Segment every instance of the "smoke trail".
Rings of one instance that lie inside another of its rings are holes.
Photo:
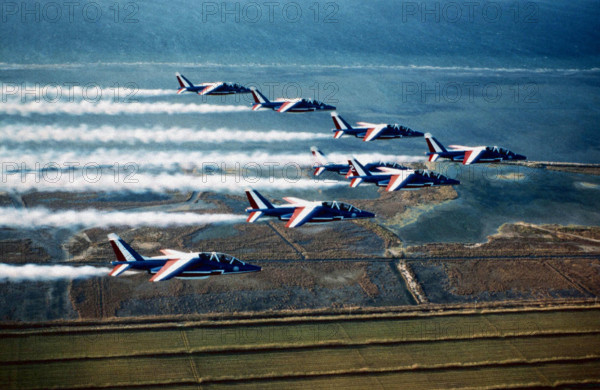
[[[137,89],[132,95],[129,99],[135,99],[135,97],[148,97],[163,96],[176,95],[176,89]],[[122,93],[127,94],[131,90],[124,89]]]
[[[90,66],[128,66],[132,67],[149,66],[167,66],[181,68],[197,68],[201,67],[224,68],[262,68],[325,69],[374,70],[378,69],[405,70],[448,71],[479,72],[487,72],[496,73],[500,72],[513,73],[519,72],[528,73],[595,73],[600,71],[599,67],[583,68],[526,68],[492,67],[446,66],[441,66],[418,64],[392,64],[388,65],[374,64],[315,64],[281,63],[239,63],[191,62],[187,63],[173,62],[110,62],[47,64],[25,64],[0,62],[0,70],[24,70],[47,69],[82,68]]]
[[[87,87],[82,87],[77,85],[50,83],[51,84],[11,83],[3,82],[3,102],[9,100],[14,101],[19,100],[23,103],[30,101],[36,101],[50,103],[83,101],[96,102],[101,100],[127,102],[135,102],[137,98],[155,97],[164,96],[176,96],[176,89],[139,89],[135,83],[129,83],[124,86],[112,87],[107,88],[91,82]]]
[[[32,264],[20,265],[0,264],[0,282],[4,282],[9,281],[13,282],[30,281],[50,281],[64,279],[76,279],[96,277],[106,276],[110,272],[110,268],[86,266],[78,266],[80,267],[61,265],[42,265]]]
[[[116,164],[134,163],[138,167],[155,167],[167,169],[178,169],[182,168],[190,169],[211,164],[230,169],[256,164],[264,166],[269,165],[281,168],[287,165],[312,166],[313,158],[309,151],[302,153],[281,153],[275,154],[264,152],[245,153],[241,152],[220,152],[213,149],[209,152],[178,150],[153,150],[145,151],[138,148],[133,152],[129,147],[121,149],[111,148],[99,148],[92,151],[71,151],[49,150],[45,152],[33,152],[25,148],[21,149],[7,148],[0,148],[0,155],[3,161],[3,173],[7,172],[9,166],[25,166],[29,169],[35,169],[36,164],[42,166],[49,163],[63,167],[75,165],[81,167],[87,164],[107,166],[112,166]],[[337,153],[327,154],[327,159],[333,162],[346,163],[349,157],[354,156],[363,163],[382,161],[386,161],[403,163],[425,161],[425,156],[383,154],[379,153]]]
[[[81,192],[90,191],[99,192],[122,191],[138,193],[150,191],[159,192],[171,190],[176,191],[204,191],[237,193],[242,194],[245,187],[253,187],[257,189],[273,189],[278,190],[319,188],[346,185],[345,181],[319,180],[298,178],[298,172],[294,169],[290,174],[288,178],[284,177],[277,178],[256,176],[257,171],[235,174],[219,173],[205,174],[195,176],[182,174],[152,174],[134,173],[129,175],[117,174],[113,171],[99,171],[90,173],[83,170],[75,172],[54,171],[46,175],[42,173],[28,173],[24,176],[19,173],[6,175],[0,185],[0,189],[21,193],[33,190],[49,192]],[[264,173],[268,172],[269,167],[264,167]]]
[[[135,227],[144,226],[164,227],[171,226],[201,225],[210,224],[239,222],[245,219],[244,215],[224,214],[201,214],[189,212],[177,213],[145,211],[141,212],[103,211],[94,209],[76,210],[51,210],[44,208],[18,209],[10,208],[0,208],[0,226],[22,228],[49,227],[94,227],[127,226]]]
[[[27,116],[34,114],[43,115],[65,114],[72,115],[84,115],[88,114],[107,115],[136,114],[203,114],[222,113],[245,112],[249,111],[249,107],[237,105],[193,104],[172,103],[162,102],[151,102],[145,103],[133,102],[129,103],[121,102],[101,101],[97,103],[92,103],[87,101],[71,102],[60,102],[50,103],[42,101],[40,102],[34,102],[22,103],[8,102],[0,104],[0,114]]]
[[[195,142],[204,143],[245,142],[254,142],[269,143],[330,138],[331,134],[321,133],[299,132],[290,132],[278,130],[258,131],[223,128],[198,130],[187,128],[136,128],[105,126],[93,127],[84,124],[76,127],[60,127],[52,125],[42,126],[5,125],[0,128],[0,139],[13,142],[27,142],[44,143],[51,142],[106,143],[117,142],[130,145],[137,144],[161,144],[170,143],[179,144]]]

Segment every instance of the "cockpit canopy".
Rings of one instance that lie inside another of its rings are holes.
[[[378,165],[378,167],[383,167],[399,169],[409,169],[409,168],[398,163],[394,162],[380,162]]]
[[[360,212],[361,210],[347,203],[335,201],[327,201],[322,203],[323,206],[326,207],[343,211],[352,212]]]
[[[208,259],[209,261],[213,261],[221,263],[234,264],[244,265],[245,263],[238,259],[230,255],[224,253],[216,252],[204,252],[199,254],[199,257],[203,257]]]
[[[399,130],[405,132],[409,132],[407,133],[413,132],[413,130],[407,127],[396,123],[397,124],[390,125],[390,127],[396,130]]]
[[[492,151],[498,153],[502,155],[510,156],[514,156],[515,154],[515,153],[507,149],[496,146],[492,146],[494,147],[489,147],[485,148],[489,151]]]
[[[307,103],[305,104],[320,106],[324,106],[324,103],[321,102],[317,100],[313,99],[302,99],[302,102]]]

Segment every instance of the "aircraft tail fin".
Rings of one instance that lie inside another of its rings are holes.
[[[313,155],[315,162],[321,165],[324,165],[328,163],[328,161],[324,154],[315,146],[312,146],[310,149]]]
[[[340,116],[336,112],[332,112],[331,114],[333,122],[334,122],[335,130],[332,130],[335,132],[334,137],[336,139],[340,138],[345,132],[347,130],[351,130],[352,128],[353,127]]]
[[[347,130],[352,129],[352,126],[334,111],[334,112],[331,113],[332,119],[337,130]]]
[[[253,87],[251,87],[251,92],[253,96],[254,100],[256,104],[270,103],[270,101],[257,89]]]
[[[447,152],[446,148],[434,137],[429,133],[426,133],[425,136],[427,144],[431,153],[434,153]]]
[[[314,172],[314,176],[319,176],[325,169],[326,168],[322,167],[328,163],[327,159],[323,153],[317,148],[317,147],[313,146],[310,148],[313,156],[314,162],[315,171]]]
[[[108,236],[109,241],[114,251],[118,261],[124,262],[125,261],[129,262],[138,261],[143,261],[145,258],[134,250],[123,240],[115,233],[110,233]],[[125,269],[120,270],[117,274],[123,272]],[[116,267],[115,269],[112,271],[116,271]],[[127,264],[127,268],[129,267]]]
[[[194,87],[193,83],[183,75],[178,73],[176,73],[176,76],[180,85],[180,87],[185,88],[190,87]]]
[[[356,176],[371,176],[370,172],[355,158],[353,158],[348,161],[352,169],[356,172]]]
[[[179,84],[180,88],[186,88],[186,86],[181,78],[181,75],[178,73],[175,74]]]
[[[187,89],[187,87],[182,79],[180,74],[178,73],[176,73],[176,77],[179,84],[179,87],[177,91],[177,94],[180,94],[186,91]]]
[[[246,194],[250,204],[253,209],[271,209],[275,207],[263,196],[257,191],[252,189],[246,189]]]

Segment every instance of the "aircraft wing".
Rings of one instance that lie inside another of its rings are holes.
[[[223,83],[209,83],[204,89],[197,93],[200,95],[205,95],[210,94],[210,93],[215,91],[215,90],[223,85]]]
[[[465,152],[465,155],[463,161],[463,165],[469,165],[473,163],[476,163],[481,157],[486,148],[484,147],[478,147],[472,149]]]
[[[287,101],[281,105],[277,111],[281,113],[285,112],[289,110],[294,107],[300,103],[301,99],[293,99],[295,100]]]
[[[392,192],[400,189],[406,186],[410,181],[414,174],[414,171],[408,170],[395,175],[392,175],[389,180],[388,185],[386,188],[386,192]]]
[[[291,228],[297,227],[301,226],[307,222],[309,222],[312,217],[319,208],[319,205],[308,205],[304,206],[300,206],[295,209],[292,216],[286,225],[286,227]]]
[[[283,199],[291,204],[300,205],[306,204],[307,203],[311,203],[306,200],[300,198],[292,197],[283,197]]]
[[[178,251],[170,249],[161,249],[160,252],[167,256],[176,258],[180,258],[184,257],[189,256],[189,253],[183,252]]]
[[[388,126],[384,124],[380,125],[376,125],[375,127],[370,127],[367,131],[363,139],[363,141],[367,142],[377,138],[379,136],[383,129],[384,129]]]
[[[405,169],[392,168],[390,167],[381,166],[376,168],[378,169],[378,170],[385,173],[394,174],[401,174],[402,172],[406,172],[411,170]]]
[[[187,254],[187,257],[178,259],[172,259],[166,262],[163,266],[149,281],[156,282],[167,280],[172,278],[180,274],[196,262],[199,259],[193,255]]]
[[[449,145],[448,148],[455,150],[469,150],[476,149],[473,147],[466,146],[460,145]]]

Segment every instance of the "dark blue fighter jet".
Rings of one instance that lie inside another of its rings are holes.
[[[304,223],[326,222],[350,219],[365,218],[371,218],[375,216],[373,213],[361,210],[349,204],[336,201],[308,201],[298,198],[288,197],[282,198],[290,203],[279,205],[273,205],[268,200],[255,190],[248,189],[245,191],[251,206],[245,210],[249,215],[247,222],[253,223],[262,216],[275,217],[287,222],[286,227],[291,228],[302,226]]]
[[[215,252],[199,252],[189,253],[168,249],[160,250],[165,256],[149,257],[140,255],[115,233],[110,233],[108,238],[118,260],[111,263],[115,266],[109,275],[115,277],[128,270],[146,271],[154,275],[149,281],[158,282],[173,278],[188,279],[204,279],[214,275],[236,274],[261,271],[261,267],[249,264],[227,254]]]
[[[506,149],[495,146],[480,146],[472,147],[456,145],[450,145],[448,150],[435,138],[428,132],[425,136],[429,151],[429,161],[434,162],[440,157],[448,159],[452,161],[462,161],[463,165],[468,165],[476,163],[486,163],[519,160],[526,160],[526,156],[518,154]]]
[[[448,178],[438,173],[426,170],[415,170],[405,167],[393,167],[383,166],[375,167],[374,171],[371,171],[361,164],[354,158],[348,161],[351,167],[351,172],[347,177],[351,180],[350,187],[356,187],[363,182],[376,184],[377,186],[386,187],[386,192],[391,192],[399,190],[413,190],[428,187],[447,185],[457,185],[461,183],[457,180]]]
[[[189,92],[196,93],[200,95],[225,95],[243,93],[251,93],[250,89],[242,85],[235,83],[216,82],[206,83],[199,85],[195,85],[184,76],[176,72],[176,77],[180,86],[176,94],[180,94],[184,92]]]
[[[329,171],[349,177],[351,169],[350,164],[337,163],[331,162],[327,159],[323,152],[316,147],[312,145],[311,150],[314,162],[313,167],[314,169],[315,167],[314,176],[319,176],[325,171]],[[404,167],[394,162],[387,162],[381,161],[379,162],[372,162],[364,165],[364,169],[371,170],[377,167],[384,167],[403,169]]]
[[[316,100],[299,98],[291,99],[286,99],[282,98],[274,101],[269,101],[261,92],[254,88],[250,88],[255,102],[251,110],[255,111],[263,109],[270,109],[282,113],[289,112],[294,113],[298,113],[316,111],[329,111],[337,109],[335,107]]]
[[[364,122],[358,122],[357,125],[361,127],[353,127],[334,111],[332,117],[335,128],[331,130],[334,132],[334,138],[337,139],[345,135],[351,135],[362,139],[366,142],[378,139],[387,139],[413,137],[423,137],[423,133],[410,129],[407,127],[397,124],[376,124]]]

